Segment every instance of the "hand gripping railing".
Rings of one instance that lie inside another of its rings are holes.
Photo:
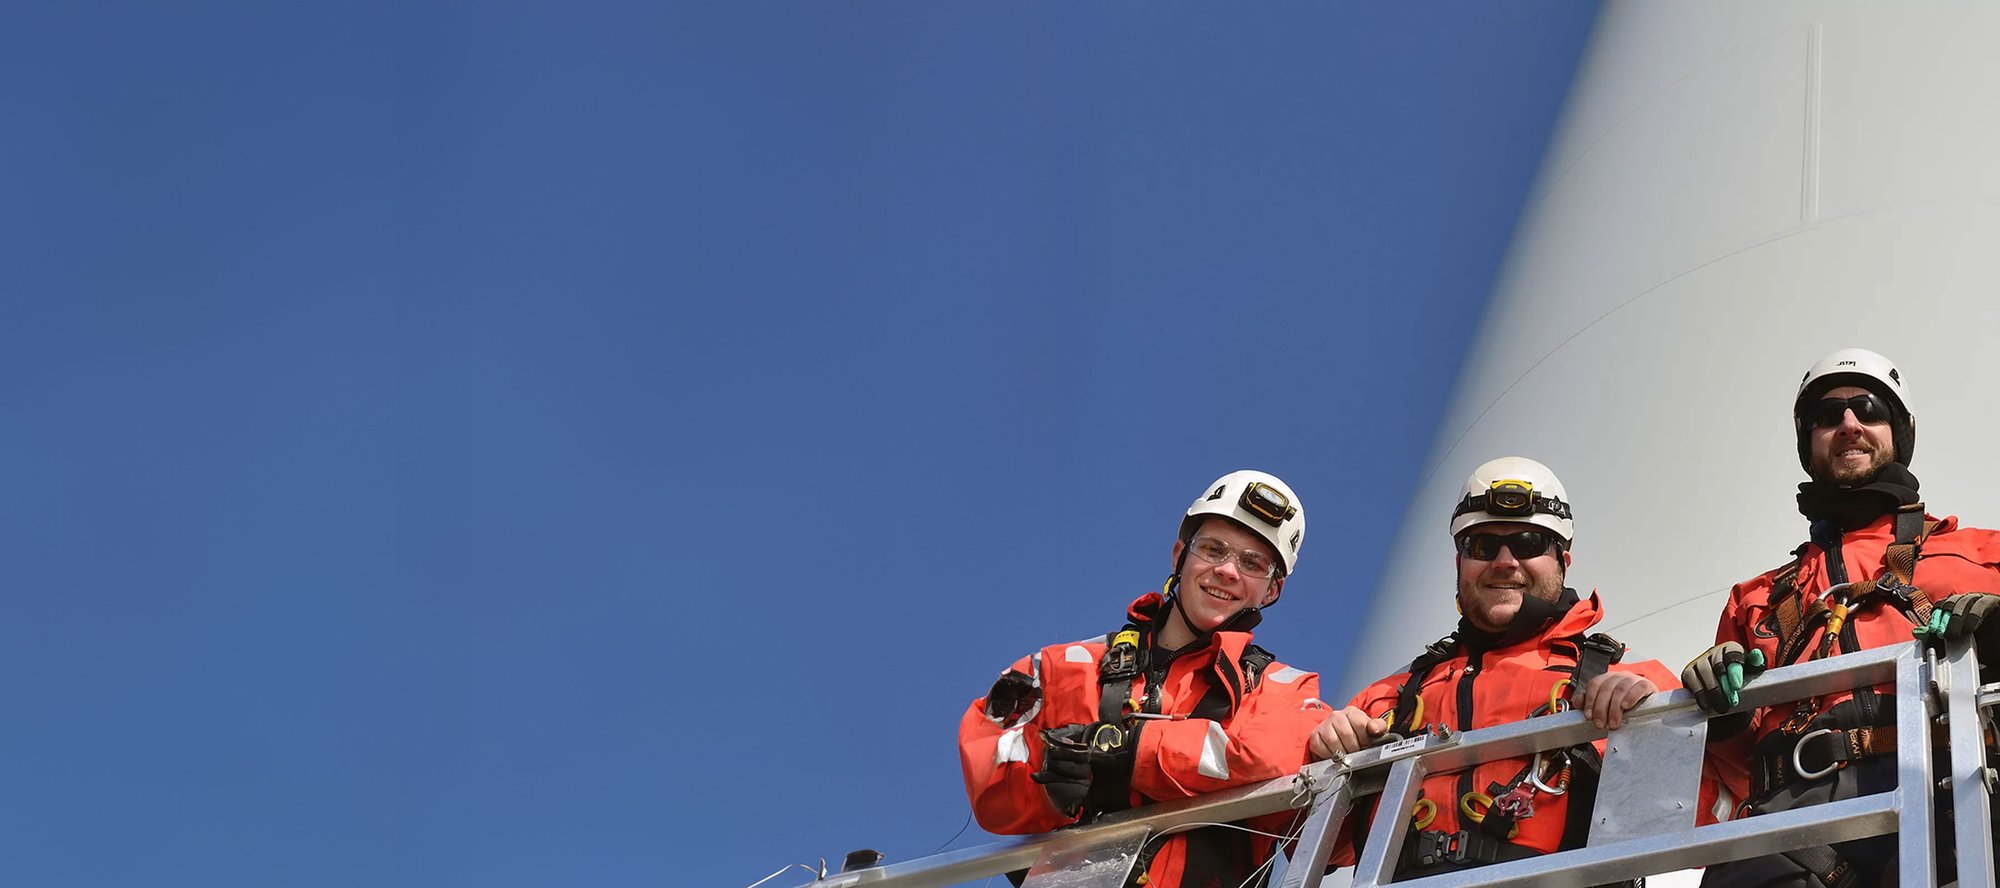
[[[1923,741],[1938,717],[1948,724],[1951,774],[1935,786],[1953,799],[1960,885],[1993,886],[1989,797],[1995,777],[1985,764],[1984,730],[2000,697],[2000,685],[1979,688],[1976,660],[1968,646],[1940,658],[1913,642],[1772,670],[1743,688],[1740,709],[1777,705],[1826,693],[1893,682],[1896,686],[1898,738],[1898,788],[1894,791],[1695,828],[1694,821],[1708,718],[1684,690],[1656,696],[1626,713],[1623,727],[1609,733],[1588,842],[1580,849],[1397,883],[1415,888],[1470,886],[1586,886],[1889,833],[1923,837],[1933,830],[1931,744]],[[809,888],[933,888],[1028,868],[1026,888],[1120,888],[1148,839],[1204,823],[1227,822],[1287,810],[1308,809],[1280,888],[1318,888],[1337,832],[1357,799],[1379,792],[1380,800],[1353,878],[1353,888],[1373,888],[1391,881],[1410,824],[1406,812],[1426,775],[1593,741],[1607,735],[1574,711],[1467,732],[1427,735],[1307,766],[1297,776],[1109,815],[1088,826],[1008,840],[914,860],[823,876]],[[1903,886],[1930,888],[1935,870],[1929,841],[1899,841],[1899,870]]]

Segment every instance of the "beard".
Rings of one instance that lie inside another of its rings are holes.
[[[1458,600],[1462,611],[1476,627],[1491,632],[1505,632],[1520,613],[1519,603],[1494,600],[1478,596],[1475,582],[1461,581]],[[1520,591],[1522,603],[1530,597],[1553,603],[1560,601],[1566,579],[1562,570],[1552,575],[1537,578],[1524,572],[1522,577],[1527,583]],[[1497,611],[1504,607],[1512,607],[1511,611],[1502,616]]]
[[[1816,454],[1813,463],[1811,477],[1822,482],[1844,487],[1851,487],[1867,483],[1873,480],[1883,467],[1893,460],[1893,445],[1878,448],[1865,441],[1858,441],[1858,445],[1867,449],[1869,458],[1863,466],[1834,465],[1834,452],[1847,446],[1831,448],[1824,454]]]

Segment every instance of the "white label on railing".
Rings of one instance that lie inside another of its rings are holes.
[[[1426,734],[1398,741],[1383,748],[1379,757],[1383,759],[1420,749],[1428,738]]]

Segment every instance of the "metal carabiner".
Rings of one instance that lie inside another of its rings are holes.
[[[1553,787],[1543,783],[1540,778],[1544,753],[1537,752],[1532,760],[1527,779],[1530,784],[1537,790],[1555,796],[1561,796],[1567,792],[1567,786],[1566,782],[1561,788]],[[1558,775],[1570,765],[1566,760],[1563,768],[1557,769]],[[1562,755],[1567,759],[1568,753],[1563,751]]]
[[[1794,745],[1791,755],[1792,770],[1801,778],[1807,780],[1815,780],[1839,769],[1841,762],[1836,761],[1817,771],[1808,771],[1803,764],[1800,757],[1801,752],[1809,740],[1824,734],[1839,734],[1844,732],[1829,728],[1822,728],[1804,734]]]
[[[1552,714],[1558,714],[1569,711],[1571,707],[1567,697],[1562,694],[1563,689],[1572,685],[1572,679],[1564,678],[1551,685],[1547,707],[1547,711]]]

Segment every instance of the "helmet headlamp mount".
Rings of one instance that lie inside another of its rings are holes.
[[[1253,482],[1244,489],[1239,501],[1242,508],[1256,518],[1272,527],[1278,527],[1286,520],[1297,514],[1297,509],[1283,491],[1261,482]]]
[[[1454,517],[1470,513],[1483,513],[1501,517],[1528,518],[1538,512],[1549,514],[1561,519],[1572,519],[1570,506],[1557,497],[1536,493],[1530,481],[1515,479],[1499,479],[1491,482],[1484,494],[1467,494],[1454,513]]]
[[[1525,517],[1532,514],[1533,489],[1530,482],[1507,479],[1491,482],[1487,496],[1486,511],[1492,514],[1513,517]]]

